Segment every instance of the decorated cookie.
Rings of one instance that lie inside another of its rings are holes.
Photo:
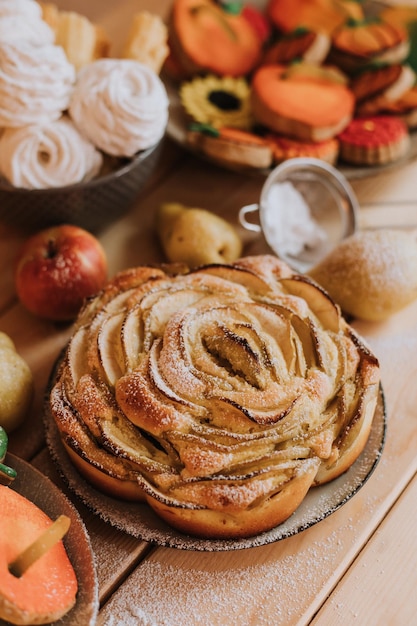
[[[282,32],[287,33],[292,31],[298,27],[303,27],[324,32],[330,33],[345,22],[348,18],[359,19],[363,19],[363,10],[360,2],[353,0],[269,0],[267,7],[267,13],[273,24]]]
[[[229,127],[224,127],[219,129],[197,129],[189,131],[187,135],[187,141],[190,146],[203,153],[212,160],[222,165],[227,165],[228,167],[247,168],[269,168],[273,162],[273,150],[269,142],[263,138],[251,132]]]
[[[346,162],[359,165],[378,165],[398,160],[408,151],[410,143],[409,133],[406,124],[400,119],[393,116],[374,116],[354,119],[339,136],[340,146],[340,158]]]
[[[350,87],[354,94],[358,105],[367,102],[372,102],[381,97],[389,101],[394,102],[413,86],[416,78],[414,71],[406,64],[379,64],[366,69],[353,77],[350,83]]]
[[[353,116],[355,101],[352,91],[339,78],[338,73],[325,70],[306,64],[301,64],[291,67],[277,64],[261,66],[255,73],[252,82],[251,102],[253,115],[257,122],[274,131],[304,141],[320,142],[332,138],[344,129]]]
[[[272,149],[274,163],[277,164],[288,159],[301,157],[316,158],[331,164],[335,163],[338,157],[339,147],[339,143],[337,139],[333,138],[320,142],[307,142],[289,138],[282,135],[274,134],[270,134],[265,137],[270,144]]]
[[[227,126],[245,129],[249,129],[253,122],[250,105],[250,87],[245,78],[221,77],[209,75],[204,77],[197,77],[190,81],[182,83],[179,90],[180,99],[185,110],[193,121],[203,124],[208,124],[218,128]]]
[[[330,37],[325,33],[311,30],[304,28],[298,28],[292,32],[282,36],[274,43],[269,47],[264,56],[263,63],[272,63],[285,64],[290,63],[295,60],[302,60],[312,64],[319,64],[323,63],[330,49],[331,41]]]
[[[184,79],[200,73],[212,73],[222,76],[243,76],[251,72],[260,60],[263,42],[263,36],[241,12],[231,12],[225,7],[211,0],[175,0],[169,22],[169,38],[170,54],[165,65],[166,72],[178,79]]]
[[[348,73],[353,73],[368,66],[373,63],[380,62],[389,64],[400,63],[404,61],[408,54],[410,46],[408,33],[405,28],[399,25],[378,19],[365,19],[361,21],[350,21],[339,28],[333,33],[331,51],[329,56],[332,62]]]

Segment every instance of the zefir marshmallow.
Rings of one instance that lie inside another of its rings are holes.
[[[164,135],[168,119],[168,97],[164,86],[158,75],[151,69],[138,61],[127,59],[100,59],[82,68],[79,72],[75,88],[71,98],[69,113],[77,126],[95,145],[108,154],[120,157],[129,157],[140,151],[155,145]]]
[[[91,179],[99,173],[103,159],[102,155],[87,139],[82,136],[69,118],[64,116],[60,119],[47,124],[5,129],[0,136],[0,173],[14,187],[33,189],[60,187]]]
[[[17,42],[0,42],[0,127],[17,127],[30,124],[42,124],[61,118],[62,112],[67,109],[74,86],[76,75],[75,67],[69,63],[62,47],[51,44],[36,46],[26,41]]]

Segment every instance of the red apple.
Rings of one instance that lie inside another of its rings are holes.
[[[107,260],[104,250],[96,237],[82,228],[66,224],[45,229],[27,239],[19,254],[15,268],[15,283],[18,296],[23,305],[31,312],[46,319],[58,321],[68,321],[75,318],[86,298],[95,294],[103,287],[107,279]]]

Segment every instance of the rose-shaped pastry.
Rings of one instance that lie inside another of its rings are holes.
[[[42,10],[40,5],[34,0],[0,0],[0,42],[6,42],[20,41],[24,40],[36,45],[53,44],[55,35],[53,31],[42,18]]]
[[[113,156],[132,156],[137,152],[155,145],[164,134],[168,118],[168,97],[164,86],[158,75],[148,67],[137,61],[126,59],[100,59],[81,69],[78,76],[76,87],[72,96],[69,110],[71,116],[81,131],[100,149]]]
[[[86,138],[82,136],[70,120],[64,117],[48,124],[5,129],[0,137],[0,172],[13,186],[22,188],[33,189],[59,187],[90,179],[98,173],[102,164],[102,155]]]
[[[68,106],[75,79],[75,69],[68,61],[62,47],[51,45],[36,46],[26,41],[20,41],[11,43],[5,42],[0,43],[0,127],[17,127],[29,124],[43,124],[58,119]]]
[[[310,487],[336,478],[352,464],[365,446],[371,427],[379,389],[379,368],[377,360],[341,316],[339,309],[325,292],[305,276],[294,275],[291,269],[274,256],[245,257],[232,265],[208,265],[184,274],[169,274],[158,268],[135,268],[118,274],[97,298],[88,303],[81,313],[51,392],[51,409],[64,444],[79,471],[98,488],[119,497],[145,499],[169,524],[187,533],[208,537],[242,537],[256,534],[280,524],[298,507]]]

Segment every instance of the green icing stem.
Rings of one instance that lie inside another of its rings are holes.
[[[4,485],[8,485],[16,478],[17,474],[16,470],[0,462],[0,484]],[[6,432],[0,425],[0,461],[3,461],[6,455],[8,443],[8,437]]]

